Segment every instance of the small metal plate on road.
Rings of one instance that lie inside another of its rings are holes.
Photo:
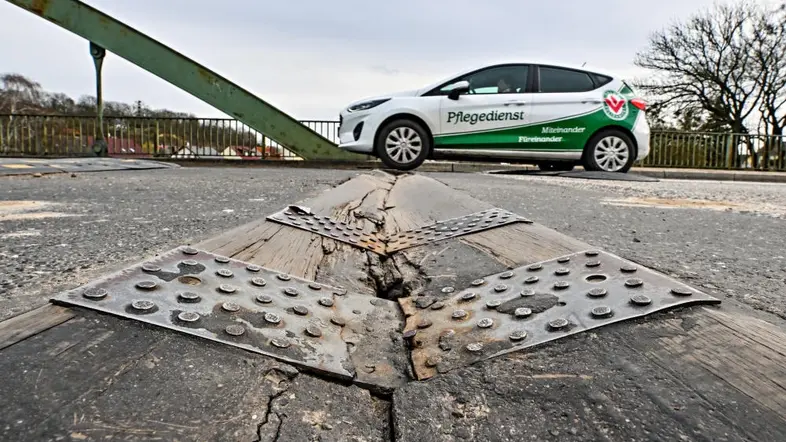
[[[409,248],[423,245],[442,240],[478,232],[518,222],[533,223],[529,220],[503,209],[494,208],[460,217],[439,221],[433,224],[387,236],[368,230],[362,226],[356,226],[325,216],[314,214],[307,210],[296,210],[291,206],[266,218],[269,220],[318,234],[384,255]]]
[[[189,247],[181,247],[150,260],[75,289],[58,294],[52,301],[78,306],[144,322],[238,347],[275,358],[304,368],[318,371],[344,379],[353,379],[365,366],[374,365],[391,378],[396,370],[388,367],[389,355],[365,352],[363,361],[348,353],[349,344],[360,341],[373,345],[374,337],[362,336],[372,329],[389,339],[390,333],[399,332],[402,326],[398,304],[392,301],[348,292],[341,288],[327,286],[262,267]],[[351,336],[352,342],[345,342],[346,336]]]
[[[405,336],[410,340],[414,370],[418,379],[423,379],[477,362],[613,323],[640,317],[675,306],[696,303],[721,303],[718,299],[662,274],[611,254],[599,251],[587,251],[524,266],[479,279],[464,290],[455,290],[453,297],[442,302],[404,298],[400,302],[413,304],[404,310],[416,312],[406,320]]]
[[[470,234],[518,222],[533,223],[529,220],[503,209],[494,208],[456,218],[445,220],[423,227],[399,233],[386,238],[387,252],[393,252],[459,236]]]
[[[314,214],[307,210],[295,210],[293,206],[268,216],[266,219],[321,235],[384,255],[385,251],[385,243],[372,231],[368,230],[362,225],[354,225],[325,216]]]

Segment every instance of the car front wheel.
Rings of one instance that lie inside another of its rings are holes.
[[[583,165],[585,170],[594,171],[616,172],[625,173],[630,169],[635,161],[635,147],[631,138],[625,132],[618,130],[613,129],[600,132],[594,135],[589,141],[586,146],[583,158]]]
[[[377,155],[387,167],[399,170],[411,170],[420,166],[428,157],[430,149],[430,139],[427,132],[421,125],[414,121],[406,119],[398,119],[387,124],[381,129],[377,138],[375,149]]]

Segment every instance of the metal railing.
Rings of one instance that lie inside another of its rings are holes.
[[[299,155],[234,119],[115,117],[104,117],[104,135],[109,156],[160,158],[213,158],[247,160],[300,160]],[[637,162],[635,166],[714,169],[749,169],[786,171],[786,136],[770,136],[753,134],[653,131],[651,135],[651,152],[643,161]],[[93,155],[92,147],[100,132],[95,117],[34,115],[0,115],[0,156],[44,156],[53,157]],[[337,144],[338,121],[305,120],[301,123]]]

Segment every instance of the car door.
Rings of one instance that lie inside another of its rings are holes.
[[[530,111],[530,130],[533,142],[527,144],[530,148],[538,150],[582,150],[588,138],[602,122],[602,111],[603,95],[596,81],[590,73],[561,67],[539,65],[536,69]]]
[[[454,100],[446,95],[440,101],[440,133],[435,135],[435,149],[463,149],[476,148],[491,149],[517,147],[519,141],[517,129],[529,122],[530,99],[532,95],[529,91],[530,73],[530,66],[526,64],[491,66],[456,79],[453,83],[464,80],[468,81],[470,85],[469,91]],[[444,90],[449,91],[448,85]]]

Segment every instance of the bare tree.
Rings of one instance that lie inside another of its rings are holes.
[[[665,109],[677,116],[687,113],[704,117],[705,125],[715,129],[725,129],[737,134],[748,134],[752,117],[761,117],[762,102],[772,89],[773,77],[762,73],[772,73],[772,65],[785,59],[774,55],[776,27],[773,23],[772,31],[756,31],[757,22],[764,20],[776,21],[770,10],[754,2],[744,0],[734,4],[716,4],[713,8],[693,15],[683,22],[678,22],[652,35],[648,49],[637,54],[634,64],[653,72],[653,77],[637,84],[640,89],[653,95],[657,108]],[[751,137],[743,136],[748,153],[753,158],[754,167],[758,165],[757,154]],[[758,34],[760,42],[757,47],[755,43]]]

